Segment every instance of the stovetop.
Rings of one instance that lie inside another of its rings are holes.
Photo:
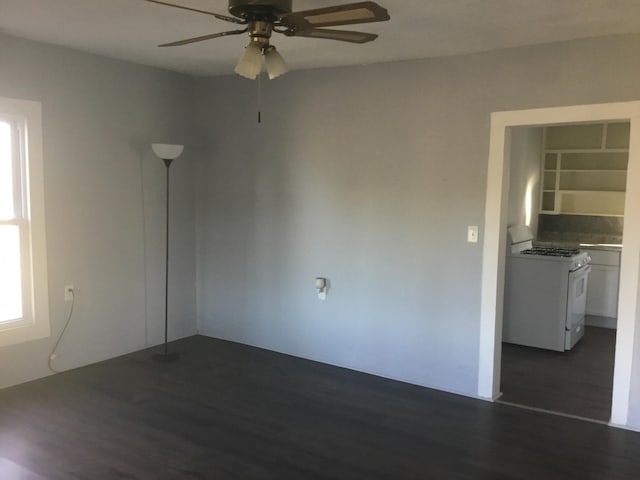
[[[581,253],[580,249],[574,248],[552,247],[541,247],[537,246],[529,249],[523,250],[519,252],[520,254],[529,255],[549,256],[556,257],[572,257],[577,255]]]
[[[517,245],[512,245],[511,257],[526,259],[529,261],[541,260],[556,262],[560,264],[567,265],[568,271],[574,271],[587,265],[592,261],[587,251],[581,250],[577,248],[570,248],[563,246],[534,246],[529,242],[524,242]]]

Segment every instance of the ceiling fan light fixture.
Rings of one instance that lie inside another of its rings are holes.
[[[283,58],[279,53],[274,46],[270,45],[264,53],[266,68],[270,81],[288,72],[289,70]]]
[[[251,42],[245,49],[236,66],[234,71],[239,75],[245,78],[253,80],[259,75],[262,69],[262,49],[257,43]]]
[[[159,45],[161,47],[171,47],[185,45],[227,36],[248,33],[250,41],[240,58],[234,70],[238,75],[255,81],[262,71],[263,55],[269,79],[277,78],[288,71],[286,63],[270,42],[273,32],[290,37],[302,37],[333,40],[358,44],[368,43],[376,39],[378,34],[347,30],[338,30],[323,27],[363,24],[388,21],[390,17],[387,10],[373,1],[357,1],[352,3],[329,6],[308,10],[294,11],[292,7],[293,0],[228,0],[228,10],[231,16],[216,13],[173,3],[169,0],[145,0],[148,2],[215,17],[220,20],[242,25],[243,28],[194,37]]]

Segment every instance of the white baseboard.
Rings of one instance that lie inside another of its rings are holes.
[[[599,328],[617,329],[617,318],[586,314],[585,319],[585,325],[588,326],[601,327]]]
[[[630,431],[636,432],[640,432],[640,428],[634,427],[635,426],[617,424],[615,423],[610,422],[607,424],[611,427],[617,428]]]

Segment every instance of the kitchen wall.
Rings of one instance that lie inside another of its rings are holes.
[[[230,77],[198,80],[197,122],[208,142],[208,160],[199,164],[197,203],[198,322],[202,333],[472,396],[477,393],[482,245],[490,113],[495,111],[640,99],[639,36],[621,36],[512,49],[473,55],[379,65],[294,72],[263,87],[263,124],[255,123],[255,83]],[[315,276],[327,276],[332,284],[325,302],[315,297]],[[467,225],[480,225],[480,244],[465,242]],[[632,396],[638,406],[640,376],[635,375]],[[640,347],[634,362],[640,362]]]
[[[192,80],[184,76],[0,35],[0,96],[33,100],[42,102],[44,141],[45,192],[49,285],[52,334],[50,338],[0,348],[0,388],[49,374],[47,361],[50,351],[66,320],[70,304],[64,301],[63,286],[74,283],[77,297],[71,325],[61,345],[56,367],[60,369],[75,367],[133,351],[160,342],[164,332],[164,165],[151,154],[150,141],[183,142],[187,145],[184,156],[172,165],[172,207],[173,221],[171,273],[174,284],[170,298],[171,333],[173,337],[195,333],[195,296],[193,164],[196,155],[189,147],[192,142]]]
[[[510,163],[507,225],[528,225],[535,236],[538,228],[538,213],[540,209],[540,182],[543,134],[543,128],[513,127],[510,132],[511,157]]]

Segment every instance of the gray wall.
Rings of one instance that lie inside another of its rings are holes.
[[[516,127],[511,129],[511,153],[509,183],[508,212],[508,226],[526,224],[526,218],[527,196],[531,206],[529,226],[535,236],[538,225],[538,215],[540,208],[540,184],[542,153],[543,129],[539,128]]]
[[[579,41],[441,59],[291,73],[264,86],[263,125],[255,123],[255,84],[234,78],[205,79],[198,82],[198,123],[208,141],[208,162],[199,164],[197,206],[198,321],[200,330],[207,334],[416,383],[472,395],[477,392],[482,244],[466,244],[466,225],[483,225],[490,113],[494,111],[640,99],[640,36],[628,36]],[[326,303],[315,298],[313,278],[319,275],[329,277],[332,286]],[[640,377],[635,376],[634,399],[640,394]]]
[[[61,369],[83,365],[159,343],[163,335],[164,251],[164,165],[150,153],[149,142],[155,141],[191,143],[192,80],[184,76],[3,36],[0,40],[0,96],[41,101],[43,113],[45,188],[49,283],[52,336],[46,339],[0,348],[0,388],[48,374],[47,361],[50,351],[66,320],[69,304],[64,302],[63,285],[75,284],[77,298],[72,323],[61,346],[56,366]],[[170,298],[173,336],[184,336],[195,332],[195,296],[193,162],[196,156],[187,148],[184,156],[173,165],[173,237],[172,278],[181,288],[173,288]]]
[[[193,282],[196,274],[198,325],[203,333],[473,396],[477,385],[481,259],[490,111],[640,99],[640,37],[614,37],[431,60],[291,73],[263,87],[263,125],[255,124],[255,83],[231,77],[200,80],[2,36],[0,40],[0,95],[42,101],[43,105],[50,299],[53,337],[0,349],[0,387],[45,375],[47,354],[66,319],[68,304],[63,301],[63,285],[74,282],[78,298],[74,321],[61,349],[59,368],[79,366],[160,342],[162,331],[162,238],[164,169],[147,149],[151,140],[194,144],[172,168],[174,183],[171,313],[173,338],[195,332]],[[631,424],[640,427],[640,376],[633,376]],[[326,303],[316,299],[313,278],[320,275],[330,278],[331,288]],[[481,243],[466,244],[466,225],[481,225]],[[635,373],[640,370],[640,349],[635,349]]]

